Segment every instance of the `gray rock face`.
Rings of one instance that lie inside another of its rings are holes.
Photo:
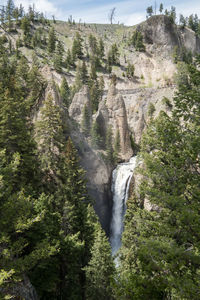
[[[132,90],[132,92],[128,94],[123,95],[123,91],[119,91],[122,93],[127,113],[127,118],[128,126],[133,134],[136,143],[139,143],[141,140],[142,134],[146,127],[150,119],[149,113],[149,107],[150,103],[154,105],[156,111],[153,113],[153,117],[157,117],[161,110],[167,111],[170,115],[170,110],[168,111],[162,100],[165,97],[172,99],[174,94],[174,87],[165,87],[158,89],[149,88]]]
[[[186,49],[190,51],[194,54],[196,53],[200,53],[200,39],[192,30],[188,28],[183,28],[185,29],[180,30],[182,29],[179,30],[181,36],[182,44]]]
[[[71,129],[73,141],[80,154],[82,167],[86,170],[86,175],[88,183],[88,189],[89,193],[94,200],[94,206],[103,227],[108,234],[109,230],[109,226],[112,202],[111,199],[110,183],[111,179],[111,166],[105,163],[101,157],[100,152],[93,149],[89,142],[80,131],[79,127],[82,121],[83,109],[86,104],[90,109],[90,101],[87,88],[83,87],[74,97],[69,109],[69,116],[77,123],[77,127]],[[99,106],[99,109],[94,118],[99,125],[101,133],[101,135],[105,137],[108,126],[111,126],[113,131],[114,138],[119,129],[121,150],[120,155],[122,160],[129,160],[133,153],[130,144],[130,133],[128,127],[126,110],[123,98],[117,91],[115,87],[111,87],[108,94],[107,101],[102,100]]]
[[[179,44],[179,39],[178,35],[177,28],[170,20],[168,16],[163,15],[159,15],[161,16],[152,16],[151,18],[147,19],[147,21],[141,25],[138,26],[138,30],[142,30],[144,34],[144,41],[148,44],[164,45],[163,46],[167,45],[172,48],[178,44]]]
[[[80,131],[75,128],[71,128],[71,137],[79,153],[81,166],[83,167],[86,172],[87,186],[89,194],[94,202],[94,207],[96,212],[103,227],[107,234],[109,234],[109,228],[111,213],[112,204],[112,200],[110,188],[110,182],[111,168],[108,166],[94,149],[92,149],[87,140]]]
[[[159,15],[150,17],[145,23],[138,25],[137,29],[143,31],[144,39],[145,43],[150,44],[154,44],[158,46],[164,46],[166,51],[173,50],[176,45],[181,48],[185,48],[190,51],[194,54],[200,52],[200,40],[192,30],[188,28],[181,29],[171,22],[170,18],[164,15]]]
[[[97,122],[99,122],[100,127],[105,125],[105,123],[108,128],[109,124],[112,128],[114,137],[116,136],[117,131],[119,131],[120,139],[120,155],[123,160],[129,160],[133,153],[130,142],[130,133],[128,127],[126,108],[124,102],[122,95],[118,93],[117,89],[113,86],[111,86],[108,92],[107,99],[108,100],[102,102],[99,108],[99,110],[97,116]]]
[[[73,118],[77,123],[81,124],[83,113],[84,106],[88,106],[86,107],[90,108],[90,102],[88,88],[87,86],[83,86],[78,93],[76,93],[69,108],[69,116]]]

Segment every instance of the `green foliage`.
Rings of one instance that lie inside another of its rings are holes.
[[[128,63],[128,65],[126,71],[126,76],[129,78],[133,78],[134,76],[135,68],[133,64]]]
[[[11,31],[13,26],[13,24],[12,20],[14,8],[14,4],[13,0],[7,0],[6,11],[5,13],[6,19],[8,22],[8,31]]]
[[[153,8],[154,7],[150,6],[149,7],[148,6],[146,10],[147,14],[147,18],[152,16],[153,14]]]
[[[80,69],[80,79],[81,77],[82,84],[87,84],[88,80],[88,76],[87,67],[85,61],[83,61]]]
[[[82,41],[83,41],[79,33],[77,32],[75,37],[73,41],[72,50],[72,59],[73,63],[78,59],[82,59],[83,57],[83,50]]]
[[[105,147],[106,153],[106,160],[110,163],[112,164],[113,162],[113,144],[112,146],[113,140],[113,136],[112,127],[110,126],[107,128],[106,135]]]
[[[180,13],[179,23],[182,29],[184,29],[187,23],[187,22],[183,15],[181,14]]]
[[[119,128],[116,133],[115,139],[114,140],[113,159],[115,164],[118,163],[119,159],[119,153],[121,148],[120,145],[120,137]]]
[[[102,38],[100,38],[99,43],[98,50],[97,48],[98,52],[98,55],[100,59],[103,59],[105,54],[104,51],[104,43]]]
[[[64,105],[68,108],[70,104],[71,97],[70,96],[70,89],[65,77],[63,77],[60,88],[60,95],[63,101]]]
[[[166,107],[166,108],[171,110],[173,106],[169,99],[167,97],[163,97],[162,102]]]
[[[91,132],[91,139],[93,147],[97,148],[102,147],[103,141],[100,131],[100,127],[96,120],[95,120],[92,125]]]
[[[160,3],[159,11],[162,15],[163,9],[163,3]]]
[[[97,52],[97,41],[96,37],[91,34],[89,36],[89,44],[90,50],[92,55],[95,55]]]
[[[108,241],[104,233],[99,224],[96,226],[94,243],[91,250],[91,258],[89,262],[87,267],[83,268],[86,272],[86,299],[91,300],[98,300],[105,299],[109,300],[113,299],[113,294],[112,285],[113,285],[115,269],[113,259],[111,256],[111,249]]]
[[[187,64],[186,64],[183,62],[179,62],[177,66],[177,73],[175,75],[175,82],[178,87],[181,87],[183,85],[188,86],[189,84],[188,72],[188,68]]]
[[[83,111],[83,115],[81,125],[82,132],[87,136],[89,135],[90,129],[90,116],[89,109],[87,105],[84,105]]]
[[[57,72],[61,73],[62,72],[63,62],[63,58],[64,48],[61,42],[59,40],[56,47],[56,52],[54,58],[54,68],[55,68]]]
[[[152,117],[155,111],[155,107],[153,103],[150,103],[148,107],[148,114],[151,118]]]
[[[51,174],[58,171],[59,167],[59,157],[60,153],[63,149],[64,144],[63,133],[63,129],[61,117],[61,113],[59,107],[53,103],[53,99],[51,95],[49,95],[44,104],[41,110],[41,118],[36,122],[35,129],[35,134],[39,152],[42,170],[46,172],[48,176],[52,176]]]
[[[172,23],[175,23],[176,21],[176,8],[173,6],[171,6],[171,11],[170,9],[169,17]]]
[[[188,21],[188,27],[192,29],[193,31],[197,33],[198,31],[199,21],[198,16],[197,14],[193,15],[193,14],[189,16]]]
[[[143,36],[141,32],[136,30],[136,32],[135,30],[129,42],[129,44],[135,47],[136,51],[144,52],[145,50],[145,46],[143,42]]]
[[[66,58],[65,63],[65,65],[68,70],[72,67],[74,67],[74,63],[72,57],[71,51],[68,49]]]
[[[130,137],[131,147],[133,151],[134,154],[138,154],[136,153],[139,152],[140,148],[139,146],[135,141],[131,133]]]
[[[54,27],[51,27],[49,31],[48,39],[48,43],[47,48],[49,53],[51,54],[55,51],[56,47],[56,36]]]
[[[140,196],[132,195],[128,202],[128,207],[125,220],[125,228],[120,256],[120,273],[119,286],[117,290],[119,299],[142,299],[199,299],[199,277],[200,273],[199,256],[199,218],[200,176],[198,171],[199,167],[199,148],[198,144],[200,129],[199,115],[200,111],[199,100],[200,72],[198,68],[199,62],[197,58],[196,65],[187,66],[188,85],[180,84],[179,89],[174,99],[174,106],[171,117],[162,111],[156,120],[152,121],[143,137],[141,147],[141,157],[144,165],[140,169],[143,179],[140,188]],[[150,203],[151,211],[144,209],[144,199]]]
[[[107,61],[107,65],[110,66],[119,64],[119,55],[118,48],[116,44],[116,43],[112,45],[111,48],[108,53]]]

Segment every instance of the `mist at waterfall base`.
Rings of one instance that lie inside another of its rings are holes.
[[[111,223],[111,232],[110,241],[112,249],[112,254],[115,255],[120,247],[121,245],[121,238],[123,230],[123,224],[124,216],[126,209],[126,202],[128,198],[130,184],[136,164],[137,156],[133,156],[127,163],[122,163],[118,165],[112,174],[112,186],[111,186],[113,197],[113,205]]]

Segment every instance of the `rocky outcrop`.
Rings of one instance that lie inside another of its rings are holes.
[[[122,160],[129,160],[133,153],[130,142],[130,132],[128,126],[126,109],[122,95],[118,93],[118,92],[115,86],[111,86],[108,92],[107,99],[102,101],[99,107],[99,109],[95,117],[98,124],[101,129],[104,136],[106,135],[106,128],[111,126],[113,133],[114,139],[119,131],[120,139],[120,152],[119,154]]]
[[[190,51],[194,54],[200,52],[200,38],[196,35],[194,31],[186,27],[185,28],[181,28],[176,25],[172,21],[168,16],[162,15],[157,15],[151,17],[141,24],[137,26],[137,29],[143,32],[144,38],[145,43],[149,44],[153,44],[157,46],[157,47],[162,46],[167,51],[173,50],[176,45],[181,49],[184,48]],[[168,56],[170,53],[168,51]]]
[[[69,116],[78,123],[81,124],[83,116],[84,106],[86,106],[89,110],[90,112],[91,108],[89,107],[91,107],[90,103],[88,87],[87,86],[83,86],[80,90],[80,91],[76,93],[69,108]]]
[[[162,45],[163,46],[167,46],[173,49],[175,45],[180,45],[180,40],[178,35],[177,26],[173,24],[170,18],[164,15],[159,15],[161,16],[153,16],[150,18],[145,22],[140,25],[138,25],[137,29],[142,31],[144,35],[144,39],[145,43],[150,44],[155,44],[158,46]]]
[[[94,203],[94,207],[96,212],[99,217],[100,222],[103,228],[109,236],[109,230],[111,214],[112,202],[110,183],[111,168],[107,165],[98,153],[89,145],[87,140],[81,132],[77,130],[76,126],[72,125],[71,130],[71,137],[79,153],[81,166],[83,167],[86,172],[87,185],[88,191]]]
[[[8,299],[14,299],[35,300],[39,300],[35,289],[31,283],[28,277],[24,275],[23,278],[23,280],[16,282],[17,283],[13,285],[8,288],[4,289],[1,289],[0,287],[0,293],[3,295],[9,295],[11,298]],[[7,299],[9,298],[4,298]]]
[[[105,162],[101,157],[101,150],[93,149],[88,138],[85,137],[80,131],[79,125],[81,125],[83,114],[83,109],[85,105],[90,109],[90,101],[87,87],[83,87],[74,97],[69,109],[69,115],[71,119],[75,121],[75,125],[71,121],[71,136],[80,155],[82,167],[86,170],[86,175],[88,183],[88,189],[89,193],[94,200],[94,206],[103,227],[109,234],[109,226],[112,202],[110,186],[112,167],[105,163]],[[130,133],[128,127],[126,110],[123,98],[114,86],[111,86],[108,93],[107,100],[102,100],[99,106],[98,112],[93,117],[99,125],[101,136],[105,138],[107,129],[110,125],[112,128],[114,138],[118,130],[119,131],[120,139],[120,156],[122,160],[129,160],[133,152],[130,143]]]
[[[123,94],[123,91],[119,91],[122,93],[127,113],[127,120],[128,126],[132,133],[134,137],[136,143],[140,143],[143,131],[145,130],[146,126],[150,120],[151,116],[149,116],[149,108],[151,104],[154,106],[155,110],[153,113],[152,117],[157,117],[161,110],[167,111],[169,115],[171,110],[167,108],[163,101],[164,96],[165,97],[169,98],[171,102],[175,91],[175,87],[166,87],[158,89],[150,88],[132,90],[130,94]]]
[[[111,125],[113,129],[114,134],[116,135],[116,134],[119,129],[120,141],[120,154],[123,160],[129,160],[133,153],[130,142],[130,133],[128,127],[126,110],[123,98],[117,91],[116,87],[115,86],[111,86],[108,93],[106,104],[105,104],[108,110],[108,125]]]
[[[192,52],[193,54],[200,53],[200,40],[199,36],[198,36],[190,29],[186,27],[183,29],[179,28],[179,32],[181,36],[182,46],[184,47],[188,50]]]

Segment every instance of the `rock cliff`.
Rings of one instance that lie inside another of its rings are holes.
[[[66,115],[66,121],[69,127],[70,134],[79,152],[82,166],[86,171],[89,192],[94,201],[94,205],[103,226],[109,234],[109,224],[112,205],[112,197],[110,189],[111,181],[111,175],[113,167],[102,158],[105,156],[105,150],[94,147],[91,142],[91,137],[85,136],[82,131],[81,126],[83,118],[84,107],[87,107],[89,114],[90,124],[95,121],[99,126],[101,136],[105,140],[107,128],[112,127],[113,137],[114,139],[118,131],[120,138],[120,151],[119,156],[121,161],[128,161],[133,154],[130,141],[131,134],[136,144],[140,143],[142,134],[151,118],[157,117],[161,110],[166,110],[170,115],[170,107],[167,107],[163,99],[168,98],[171,102],[175,91],[174,79],[174,75],[176,71],[176,65],[173,60],[173,52],[175,47],[180,50],[185,49],[194,53],[200,53],[200,40],[193,31],[187,28],[181,28],[173,23],[168,16],[161,15],[159,16],[153,16],[137,26],[127,28],[118,26],[110,28],[112,35],[109,35],[109,26],[90,26],[76,30],[82,30],[86,45],[87,43],[87,37],[91,32],[98,38],[102,37],[105,42],[105,53],[107,54],[112,44],[116,43],[120,51],[119,65],[113,66],[113,71],[116,75],[116,86],[110,85],[109,73],[100,70],[98,75],[103,76],[105,84],[104,95],[95,114],[92,114],[91,103],[88,87],[84,86],[74,96],[70,106]],[[52,67],[44,66],[41,72],[48,82],[44,98],[45,100],[50,92],[56,104],[62,106],[62,101],[56,88],[52,83],[61,84],[62,77],[64,75],[69,85],[73,84],[75,76],[75,71],[58,74]],[[144,38],[146,52],[141,52],[135,51],[134,47],[129,45],[127,41],[136,29],[141,31]],[[128,62],[134,65],[135,68],[134,77],[130,79],[124,75]],[[74,36],[74,32],[72,28],[68,28],[68,36],[66,41],[72,43]],[[60,39],[66,42],[60,30],[59,24],[55,24],[56,31]],[[40,114],[36,112],[36,119]],[[41,101],[40,107],[44,104]]]

